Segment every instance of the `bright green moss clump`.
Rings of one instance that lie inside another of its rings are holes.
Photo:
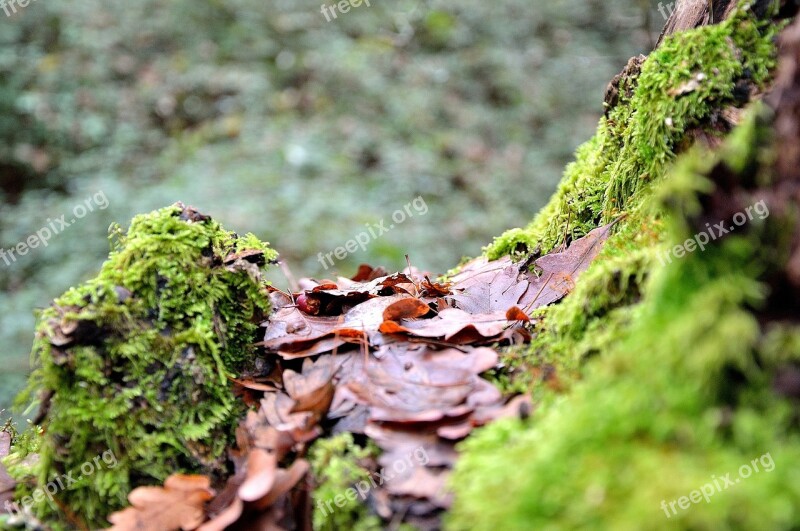
[[[506,367],[498,375],[498,382],[506,391],[533,391],[535,398],[545,398],[553,384],[540,376],[556,373],[559,390],[566,390],[580,375],[586,358],[604,351],[624,334],[635,317],[643,285],[659,262],[657,254],[665,237],[661,208],[654,199],[654,191],[660,187],[679,150],[685,150],[693,135],[722,136],[726,133],[721,111],[746,105],[748,87],[765,87],[776,62],[775,35],[781,25],[756,19],[743,0],[741,8],[723,23],[671,36],[637,67],[629,67],[618,88],[620,97],[598,128],[596,136],[577,150],[576,161],[568,166],[560,187],[547,206],[524,228],[507,231],[485,250],[490,259],[507,254],[522,255],[537,251],[544,255],[564,243],[565,236],[572,241],[604,223],[620,219],[600,255],[581,278],[574,292],[558,305],[539,310],[533,344],[528,348],[513,348],[502,357]]]
[[[270,303],[258,270],[277,255],[252,235],[240,237],[193,210],[178,204],[134,219],[126,235],[118,231],[112,252],[97,277],[59,297],[39,318],[32,359],[38,366],[31,378],[29,391],[52,395],[44,422],[45,432],[33,478],[22,476],[21,495],[57,476],[72,472],[78,479],[82,465],[109,451],[115,456],[102,462],[91,475],[56,493],[56,503],[46,500],[37,504],[34,512],[52,522],[62,505],[93,527],[104,527],[106,514],[124,505],[129,491],[139,485],[159,483],[176,471],[197,471],[213,475],[225,471],[225,450],[242,407],[232,393],[227,379],[250,364],[259,320],[268,310]],[[21,475],[26,469],[12,466]]]
[[[540,310],[531,347],[507,351],[503,360],[515,370],[497,377],[509,389],[531,391],[539,406],[531,419],[502,421],[482,429],[466,441],[452,482],[457,500],[447,522],[451,529],[796,529],[800,518],[800,433],[796,399],[781,395],[775,383],[800,363],[800,327],[768,317],[781,314],[764,282],[784,274],[793,208],[774,209],[769,217],[750,219],[746,228],[679,259],[666,259],[666,251],[724,217],[709,211],[709,194],[722,193],[715,204],[729,204],[734,193],[715,187],[713,170],[728,187],[734,182],[736,199],[749,206],[771,196],[770,124],[760,123],[752,110],[716,154],[701,146],[674,162],[696,134],[722,136],[729,132],[712,126],[723,109],[745,105],[740,91],[746,82],[763,88],[775,63],[774,35],[781,25],[759,21],[742,9],[724,23],[669,37],[641,66],[641,72],[620,89],[621,101],[600,124],[597,136],[580,149],[554,199],[526,228],[508,231],[486,249],[490,258],[537,249],[544,254],[561,244],[565,235],[575,238],[604,223],[624,215],[599,256],[562,303]],[[707,501],[677,501],[710,484],[715,488]],[[756,460],[760,469],[745,479],[739,471]],[[733,487],[722,480],[729,473]]]
[[[757,20],[746,9],[741,9],[723,23],[671,36],[643,62],[640,74],[624,80],[620,89],[620,101],[600,123],[596,136],[578,150],[575,161],[567,167],[558,191],[526,228],[508,230],[485,249],[491,259],[519,251],[532,250],[538,246],[545,254],[561,243],[566,232],[576,239],[629,209],[641,196],[638,192],[663,177],[690,129],[700,128],[711,134],[719,134],[709,124],[711,115],[727,106],[742,107],[748,99],[740,93],[744,82],[761,88],[769,79],[769,74],[775,63],[774,37],[780,28],[771,22]]]
[[[313,474],[318,484],[313,493],[313,526],[316,531],[335,531],[341,529],[350,529],[358,531],[376,531],[382,528],[380,518],[370,514],[366,502],[357,496],[353,499],[352,493],[357,483],[370,480],[371,473],[361,461],[374,458],[379,451],[372,445],[361,447],[355,444],[353,437],[349,432],[327,439],[319,439],[310,450],[310,457]],[[351,488],[350,497],[344,495]]]
[[[786,232],[792,230],[792,210],[750,220],[745,231],[730,235],[663,268],[653,267],[639,304],[632,307],[629,321],[564,398],[548,402],[526,423],[510,421],[491,426],[467,441],[453,483],[458,494],[449,523],[451,529],[641,529],[727,529],[760,530],[795,529],[800,518],[800,432],[796,400],[782,395],[776,385],[780,374],[800,362],[800,326],[769,320],[768,297],[763,281],[781,273],[787,253]],[[717,156],[699,148],[682,160],[660,195],[671,205],[667,240],[675,244],[691,236],[702,207],[698,198],[716,190],[706,176],[717,166],[723,175],[740,174],[741,181],[770,186],[769,149],[760,146],[768,140],[767,128],[750,117]],[[706,488],[708,500],[692,493]],[[756,204],[759,191],[744,204]]]

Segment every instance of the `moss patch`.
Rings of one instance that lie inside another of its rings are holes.
[[[757,21],[742,9],[724,23],[672,36],[642,64],[641,73],[620,89],[621,101],[600,124],[597,135],[579,150],[556,195],[526,228],[508,231],[485,250],[490,258],[539,250],[542,254],[620,215],[626,216],[574,291],[558,305],[540,310],[533,345],[505,353],[506,369],[496,377],[507,389],[531,391],[540,406],[530,419],[502,421],[481,430],[462,445],[463,455],[452,480],[457,501],[447,523],[451,529],[570,529],[575,528],[638,529],[644,521],[652,529],[793,529],[800,517],[800,492],[795,479],[800,473],[800,434],[796,400],[780,396],[773,387],[780,373],[800,360],[799,327],[760,318],[757,311],[770,303],[765,281],[785,264],[793,211],[749,221],[746,229],[680,259],[665,260],[666,250],[727,216],[708,210],[710,204],[755,204],[758,199],[748,190],[771,183],[769,130],[752,111],[716,155],[701,147],[672,162],[696,134],[723,136],[727,132],[714,127],[721,109],[744,105],[740,89],[746,84],[763,87],[775,62],[774,34],[782,25]],[[675,501],[728,474],[741,481],[684,510]],[[710,201],[717,185],[709,175],[721,165],[727,180],[745,188]],[[744,479],[738,472],[756,459],[762,471]]]
[[[721,110],[745,105],[744,87],[759,88],[767,84],[776,61],[775,36],[781,25],[757,20],[744,1],[741,8],[723,23],[671,36],[637,68],[625,68],[631,77],[622,77],[618,101],[601,122],[595,137],[577,150],[576,161],[568,166],[561,186],[548,204],[526,228],[509,230],[485,250],[490,258],[536,252],[543,254],[621,216],[603,250],[579,282],[574,292],[558,305],[540,310],[532,346],[508,350],[502,357],[504,365],[494,378],[505,391],[532,391],[536,399],[547,399],[551,391],[562,392],[581,376],[586,358],[604,351],[624,334],[634,319],[645,281],[664,255],[665,228],[656,191],[664,189],[665,177],[679,151],[701,130],[705,135],[720,136],[726,131],[719,129]],[[699,183],[674,187],[693,195]],[[728,152],[738,151],[735,145]]]
[[[638,76],[626,78],[620,91],[620,101],[601,122],[594,138],[578,149],[575,161],[567,167],[559,189],[547,205],[526,228],[508,230],[484,250],[493,259],[507,254],[524,253],[539,247],[544,254],[562,243],[565,235],[570,239],[581,237],[601,224],[610,221],[633,206],[643,196],[639,192],[662,178],[691,129],[700,128],[711,134],[719,134],[711,122],[716,113],[727,106],[742,107],[748,99],[742,92],[744,86],[762,87],[769,79],[769,75],[776,62],[773,39],[780,28],[772,22],[759,21],[746,9],[740,9],[721,24],[671,36],[645,60]]]
[[[800,327],[757,316],[769,299],[763,280],[778,273],[776,256],[786,256],[786,234],[793,212],[789,208],[782,214],[749,221],[746,229],[663,267],[650,267],[650,279],[643,285],[641,302],[632,306],[622,331],[592,341],[604,343],[603,362],[589,363],[567,397],[545,403],[528,422],[510,421],[487,427],[463,445],[464,453],[453,480],[458,496],[448,524],[453,529],[515,529],[548,528],[637,529],[645,521],[650,529],[794,529],[800,518],[800,425],[796,401],[777,393],[773,383],[784,368],[800,361]],[[765,128],[752,117],[737,131],[728,146],[715,155],[698,148],[680,162],[660,195],[669,205],[666,241],[677,244],[693,234],[714,185],[708,178],[711,168],[723,168],[742,182],[769,185]],[[587,336],[597,337],[599,330],[590,331],[595,306],[579,296],[595,289],[586,285],[571,295],[562,308],[549,310],[552,316],[572,314],[572,319],[550,327],[564,332],[571,353],[581,352]],[[602,286],[609,264],[598,264],[588,283]],[[710,495],[697,501],[687,499],[705,486]],[[602,296],[599,307],[606,308],[610,297]],[[607,313],[625,312],[623,304]]]
[[[320,531],[333,531],[341,529],[351,529],[359,531],[376,531],[382,528],[380,518],[370,513],[366,503],[358,497],[351,499],[344,496],[347,489],[353,489],[358,482],[371,479],[371,472],[365,465],[365,461],[373,459],[378,455],[378,449],[371,445],[364,447],[356,445],[351,434],[345,433],[328,439],[319,439],[312,447],[310,453],[310,461],[317,484],[313,494],[314,509],[313,514],[314,529]]]
[[[34,505],[34,513],[49,520],[71,513],[80,514],[90,527],[105,526],[104,515],[125,505],[127,493],[138,485],[159,483],[175,471],[197,471],[213,475],[226,472],[224,452],[242,408],[230,389],[228,379],[252,362],[253,344],[259,320],[270,306],[258,269],[277,255],[251,234],[240,238],[211,219],[179,204],[155,212],[135,217],[127,233],[117,229],[111,254],[97,277],[65,293],[39,315],[33,358],[38,367],[30,378],[29,393],[44,391],[50,397],[38,462],[30,468],[21,464],[24,451],[11,456],[11,468],[22,482],[21,497],[57,477],[72,473],[77,482]],[[81,474],[81,466],[108,452],[114,453],[114,467],[101,460],[90,475]]]

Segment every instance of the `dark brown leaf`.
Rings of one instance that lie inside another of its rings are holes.
[[[450,288],[452,283],[440,283],[432,282],[427,275],[421,283],[421,295],[424,297],[438,298],[448,296],[451,292]]]
[[[382,267],[373,268],[366,264],[361,264],[359,267],[357,272],[350,280],[357,282],[368,282],[387,275],[387,271]]]

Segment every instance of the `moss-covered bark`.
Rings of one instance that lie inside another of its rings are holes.
[[[544,254],[612,220],[621,219],[601,254],[562,303],[540,310],[531,346],[509,350],[495,379],[507,390],[532,392],[538,409],[530,419],[497,422],[468,439],[453,482],[457,501],[447,521],[452,529],[686,528],[794,529],[800,519],[800,434],[797,398],[781,386],[783,376],[800,364],[800,332],[791,305],[797,292],[789,263],[799,240],[796,186],[785,193],[786,182],[799,180],[796,165],[776,155],[773,116],[753,100],[769,88],[776,63],[775,37],[784,26],[764,0],[755,14],[746,0],[722,23],[670,36],[650,57],[633,60],[610,94],[608,111],[594,138],[579,150],[555,196],[527,227],[506,232],[485,250],[488,256]],[[275,255],[253,237],[238,238],[196,212],[176,207],[136,219],[96,279],[66,294],[42,314],[34,353],[40,365],[30,388],[49,390],[44,436],[27,438],[10,461],[16,474],[23,479],[22,495],[110,449],[118,463],[36,507],[39,515],[69,519],[74,511],[98,526],[105,514],[122,505],[131,487],[160,481],[175,470],[199,470],[213,475],[225,468],[221,456],[239,412],[225,380],[250,358],[254,321],[269,306],[256,270]],[[370,453],[346,435],[317,442],[309,455],[316,483],[315,502],[326,502],[366,472],[358,462]],[[335,514],[315,511],[316,528],[372,528],[380,524],[364,505],[353,503]],[[727,474],[736,474],[744,464],[761,469],[729,489],[717,489],[686,509],[675,510],[675,502]],[[697,247],[696,235],[750,207],[756,212],[739,231]],[[32,465],[20,459],[38,450],[42,461]]]
[[[259,269],[277,255],[252,235],[240,237],[192,209],[177,205],[135,218],[126,234],[117,230],[112,253],[96,278],[65,293],[40,315],[33,352],[36,369],[30,379],[29,392],[43,396],[42,437],[38,444],[38,461],[32,464],[22,460],[32,448],[18,448],[8,463],[21,482],[19,497],[35,514],[56,526],[58,521],[105,527],[105,515],[125,505],[128,492],[139,485],[158,483],[175,471],[200,471],[212,475],[227,473],[225,453],[244,407],[231,391],[228,378],[253,363],[253,345],[258,324],[270,307]],[[25,498],[56,478],[70,475],[77,482],[55,488],[52,498]]]
[[[535,249],[544,254],[563,242],[565,235],[572,240],[632,209],[644,200],[652,183],[661,180],[678,152],[699,128],[714,136],[727,134],[730,124],[722,113],[729,108],[741,108],[749,102],[751,93],[763,89],[775,64],[775,37],[780,27],[773,22],[757,19],[749,10],[739,9],[726,22],[671,36],[637,68],[621,81],[615,105],[601,121],[595,137],[578,149],[575,161],[568,166],[557,192],[526,228],[509,230],[484,250],[491,259],[512,253],[523,254]]]
[[[766,83],[777,54],[772,35],[782,24],[762,23],[742,9],[722,24],[672,36],[642,66],[633,95],[603,121],[597,137],[580,151],[555,199],[527,228],[503,235],[487,250],[493,256],[539,246],[546,251],[559,243],[559,234],[587,231],[611,216],[627,215],[601,255],[562,304],[543,310],[538,336],[529,350],[509,352],[507,361],[528,378],[512,380],[512,386],[534,388],[542,406],[530,420],[494,424],[466,441],[453,483],[458,496],[448,524],[451,529],[639,529],[795,529],[800,519],[800,421],[797,398],[786,381],[800,363],[800,330],[791,278],[794,233],[798,233],[798,167],[783,173],[776,168],[772,116],[760,106],[748,110],[744,121],[719,150],[702,143],[673,163],[675,153],[693,138],[724,133],[713,121],[723,108],[737,104],[737,87],[744,80]],[[737,230],[721,237],[715,232],[701,250],[696,236],[720,222]],[[569,393],[554,393],[539,369],[545,365],[560,376]],[[708,496],[683,501],[707,485]],[[739,474],[742,466],[761,468],[747,477]],[[749,211],[746,223],[739,228],[735,215]],[[734,486],[721,481],[729,473]]]

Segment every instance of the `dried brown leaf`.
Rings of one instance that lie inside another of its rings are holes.
[[[153,531],[194,530],[205,521],[205,503],[214,497],[214,492],[210,487],[209,477],[194,475],[173,474],[165,481],[163,487],[140,487],[133,490],[127,497],[132,506],[109,516],[108,520],[113,524],[111,531]]]
[[[489,313],[497,311],[506,311],[515,306],[521,307],[524,313],[536,308],[548,305],[561,299],[574,288],[575,280],[590,264],[600,251],[614,223],[593,230],[584,237],[572,242],[566,251],[545,255],[534,262],[542,272],[538,276],[525,270],[524,263],[514,264],[507,256],[495,261],[488,261],[484,256],[476,259],[464,266],[460,272],[452,278],[452,298],[458,308],[474,314]]]
[[[443,283],[438,283],[431,281],[427,275],[421,283],[421,296],[425,297],[436,298],[444,297],[451,294],[451,282]]]
[[[373,268],[367,264],[361,264],[359,267],[357,272],[350,280],[357,282],[368,282],[387,275],[387,271],[382,267]]]
[[[232,500],[230,505],[220,512],[212,519],[200,526],[197,531],[225,531],[228,527],[237,522],[242,515],[244,507],[244,502],[239,498],[237,497]]]
[[[416,426],[406,429],[402,426],[379,424],[371,424],[366,427],[365,432],[383,451],[378,460],[379,466],[390,467],[399,460],[406,460],[410,456],[419,465],[434,467],[450,467],[454,465],[458,457],[454,444],[449,441],[444,441],[436,435],[435,430],[421,429]]]
[[[417,498],[426,499],[438,506],[445,509],[449,508],[452,503],[452,494],[448,491],[447,482],[449,475],[449,471],[437,471],[427,468],[418,466],[411,469],[411,473],[404,477],[400,476],[386,483],[385,487],[388,492],[396,496],[411,496]]]
[[[265,451],[259,448],[254,448],[248,456],[246,477],[238,491],[238,495],[243,501],[250,502],[261,499],[269,493],[276,479],[278,468],[278,460],[275,453]]]
[[[467,264],[460,273],[453,277],[451,289],[453,294],[450,298],[456,302],[457,307],[470,313],[479,314],[500,311],[504,312],[512,306],[516,306],[528,287],[529,281],[527,273],[522,273],[518,264],[513,264],[508,256],[491,262],[484,257],[480,257]]]
[[[585,236],[572,242],[564,252],[549,254],[538,259],[534,262],[541,270],[541,274],[538,278],[531,280],[529,287],[518,303],[527,313],[533,309],[551,304],[561,299],[573,289],[578,276],[586,270],[602,248],[603,244],[609,236],[616,221],[591,231]]]
[[[447,342],[455,344],[468,344],[485,341],[497,337],[509,326],[513,323],[507,320],[504,312],[497,312],[489,314],[470,314],[462,310],[454,308],[443,309],[435,318],[417,321],[411,321],[403,320],[398,327],[391,321],[384,321],[379,330],[384,333],[403,333],[422,338],[440,338]]]
[[[327,412],[332,400],[335,388],[331,381],[335,370],[335,365],[331,357],[327,356],[319,359],[316,363],[307,357],[304,361],[301,373],[286,369],[283,376],[286,393],[296,402],[289,412],[311,412],[317,420],[321,419]]]
[[[344,314],[343,325],[368,332],[376,332],[383,321],[383,316],[387,308],[391,307],[404,300],[413,300],[409,294],[395,294],[393,295],[373,298],[354,307],[349,310]]]
[[[363,331],[343,325],[341,317],[327,316],[312,316],[304,313],[295,307],[286,307],[279,310],[271,316],[268,322],[264,341],[258,344],[270,350],[292,353],[303,351],[308,355],[308,351],[314,348],[316,343],[321,339],[334,338],[337,344],[344,344],[348,339],[357,340],[365,336]]]
[[[529,322],[531,318],[526,314],[519,308],[515,306],[508,309],[506,313],[506,318],[510,321],[516,321]]]
[[[401,273],[396,273],[393,275],[380,277],[365,283],[354,282],[346,279],[340,279],[338,285],[322,285],[305,292],[308,301],[312,303],[320,315],[340,315],[348,309],[369,299],[374,297],[406,292],[402,285],[413,283],[409,277]]]
[[[293,489],[307,473],[310,467],[309,463],[304,459],[296,459],[288,469],[278,469],[272,486],[267,494],[256,502],[255,507],[260,509],[264,509],[274,504],[280,497],[285,495]]]
[[[388,306],[383,312],[382,317],[384,321],[398,321],[402,319],[411,319],[423,317],[431,311],[429,306],[421,300],[414,298],[404,298]]]

